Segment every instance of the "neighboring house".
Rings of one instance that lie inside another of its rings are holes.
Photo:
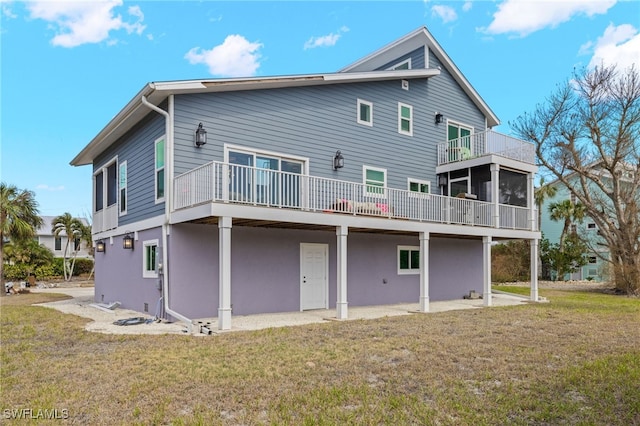
[[[50,249],[53,253],[55,257],[63,257],[65,248],[67,243],[67,237],[65,233],[61,233],[58,237],[54,236],[52,222],[56,216],[41,216],[43,225],[36,230],[36,235],[38,243]],[[72,257],[74,252],[78,249],[77,258],[92,258],[85,243],[79,238],[75,238],[69,246],[67,256]],[[87,219],[82,218],[78,218],[84,225],[88,225]]]
[[[75,166],[92,165],[94,185],[93,229],[96,252],[95,300],[120,301],[125,308],[150,312],[162,305],[165,315],[182,320],[217,317],[219,329],[231,328],[231,315],[336,308],[338,319],[348,318],[348,306],[416,302],[426,312],[430,301],[462,298],[472,290],[483,294],[485,305],[491,305],[491,246],[494,241],[524,238],[532,243],[531,295],[537,301],[537,227],[533,201],[534,151],[532,144],[489,130],[500,122],[425,27],[421,28],[335,73],[286,76],[156,82],[147,84],[70,163]]]
[[[574,232],[588,243],[590,250],[586,255],[589,262],[573,274],[568,274],[562,279],[579,280],[609,281],[610,277],[608,260],[610,252],[603,239],[599,237],[597,223],[587,215],[582,222],[572,223],[570,232]],[[564,224],[563,221],[553,221],[550,217],[549,205],[569,199],[574,203],[578,202],[577,198],[569,191],[566,185],[556,179],[548,184],[556,187],[557,191],[555,197],[546,199],[541,208],[541,218],[540,229],[544,237],[551,243],[559,243]],[[591,164],[589,168],[599,173],[601,169],[598,162]],[[606,173],[602,172],[603,182],[608,182]],[[593,184],[593,193],[602,193]],[[633,168],[629,167],[625,173],[633,173]],[[630,180],[633,175],[629,175]]]

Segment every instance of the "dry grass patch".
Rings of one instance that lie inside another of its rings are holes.
[[[85,320],[42,307],[2,305],[2,368],[3,400],[0,409],[69,409],[69,422],[100,424],[520,424],[640,424],[640,299],[591,293],[545,291],[552,303],[322,324],[226,334],[201,338],[186,336],[122,336],[94,334],[82,330]]]

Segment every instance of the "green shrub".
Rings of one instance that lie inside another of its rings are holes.
[[[54,268],[52,264],[48,264],[46,265],[42,265],[35,268],[34,273],[37,280],[42,280],[61,277],[57,273],[56,275]]]
[[[51,266],[53,269],[53,276],[64,276],[63,262],[63,258],[54,258],[53,263],[52,261]]]
[[[5,280],[10,281],[24,281],[27,277],[30,269],[28,265],[22,264],[15,264],[11,265],[6,263],[3,267],[3,273]]]
[[[93,261],[92,259],[84,258],[77,258],[75,264],[75,266],[73,274],[75,276],[83,274],[89,274],[93,268]]]

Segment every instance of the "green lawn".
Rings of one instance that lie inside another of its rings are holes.
[[[489,425],[574,424],[630,425],[640,423],[640,299],[594,293],[541,290],[551,303],[341,322],[200,337],[172,335],[160,336],[101,335],[82,330],[86,320],[42,307],[29,306],[31,294],[1,298],[1,385],[3,422],[13,410],[30,409],[32,418],[46,409],[69,415],[61,421],[88,424],[389,424]]]

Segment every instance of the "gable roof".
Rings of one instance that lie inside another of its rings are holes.
[[[434,54],[456,81],[471,100],[482,112],[486,118],[488,127],[494,127],[500,123],[499,119],[473,87],[435,39],[427,29],[423,26],[346,67],[339,71],[347,73],[356,72],[362,72],[367,70],[378,69],[398,57],[426,45],[430,51]],[[427,52],[425,55],[425,61],[429,61]]]
[[[152,111],[143,102],[143,97],[152,104],[158,106],[170,95],[174,95],[194,93],[205,93],[297,87],[313,86],[337,84],[394,80],[406,80],[428,78],[439,75],[441,70],[435,69],[410,69],[412,70],[374,71],[343,73],[309,74],[303,75],[258,77],[172,81],[160,82],[152,82],[145,85],[131,100],[69,164],[76,166],[91,164],[96,157],[147,115]]]

